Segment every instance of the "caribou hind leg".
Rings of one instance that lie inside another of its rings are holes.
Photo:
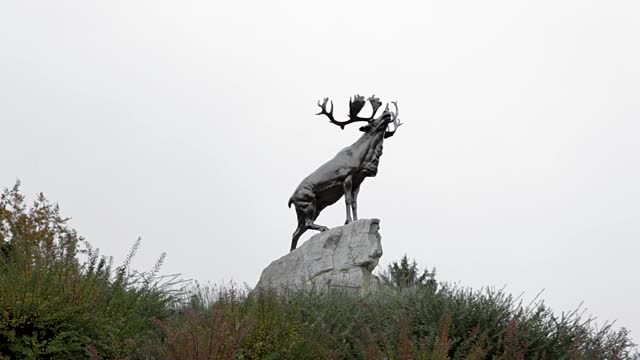
[[[296,212],[298,221],[298,225],[292,236],[292,242],[290,251],[292,251],[296,248],[298,240],[303,233],[307,230],[306,223],[304,216],[304,214],[296,205]]]
[[[315,230],[323,232],[330,229],[325,226],[320,225],[313,223],[319,214],[321,209],[317,209],[317,205],[315,201],[310,203],[304,210],[305,217],[306,223],[306,227],[309,229]]]
[[[298,219],[298,226],[294,232],[292,238],[292,242],[290,252],[296,249],[298,240],[303,233],[308,229],[316,230],[321,232],[329,230],[326,226],[319,225],[314,223],[315,218],[317,217],[316,210],[316,206],[311,202],[306,202],[302,203],[295,203],[295,206]]]
[[[325,226],[319,225],[312,223],[308,223],[307,226],[308,229],[316,230],[321,232],[328,231],[329,229],[329,228]]]

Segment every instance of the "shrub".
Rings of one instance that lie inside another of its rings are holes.
[[[312,290],[287,291],[280,295],[272,291],[241,291],[232,284],[225,287],[197,287],[191,291],[193,295],[173,317],[159,322],[166,339],[156,343],[162,358],[175,359],[394,359],[639,359],[626,330],[613,330],[610,324],[597,329],[590,319],[582,319],[579,310],[557,316],[540,301],[527,306],[502,290],[488,288],[476,291],[441,283],[437,292],[427,285],[408,288],[382,287],[377,291],[364,296],[355,296],[337,291],[321,293]]]
[[[437,283],[435,279],[436,273],[436,269],[434,268],[430,271],[425,269],[420,271],[417,263],[414,258],[410,262],[406,254],[398,261],[394,261],[388,265],[386,270],[382,271],[379,276],[385,286],[399,288],[406,288],[420,286],[426,286],[435,291],[437,287]]]
[[[61,216],[59,206],[48,201],[43,194],[39,194],[31,206],[27,206],[17,184],[11,189],[5,189],[0,198],[0,358],[7,356],[12,359],[29,358],[79,359],[99,356],[107,358],[128,358],[145,357],[140,352],[150,333],[154,331],[153,318],[166,318],[169,313],[168,306],[176,298],[167,288],[176,277],[167,278],[156,275],[164,259],[164,253],[151,271],[144,273],[132,271],[129,265],[140,244],[138,239],[123,264],[114,268],[111,259],[103,256],[67,225],[68,219]],[[81,253],[86,260],[79,260]]]
[[[406,256],[389,266],[377,291],[362,295],[334,291],[318,292],[312,289],[282,292],[242,289],[231,283],[221,286],[195,285],[186,293],[177,275],[166,277],[158,276],[164,253],[149,272],[137,272],[130,269],[130,264],[140,245],[140,238],[136,241],[122,265],[114,267],[110,258],[103,256],[68,226],[57,205],[49,203],[41,193],[29,208],[17,184],[11,189],[5,189],[0,198],[0,358],[101,359],[404,359],[640,359],[626,328],[616,330],[608,323],[598,329],[590,318],[584,319],[580,309],[556,315],[540,300],[524,307],[521,301],[500,289],[488,288],[477,291],[435,281],[435,271],[420,271],[417,263]]]

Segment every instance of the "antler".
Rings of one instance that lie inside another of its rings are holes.
[[[331,110],[327,111],[326,107],[329,100],[328,98],[324,98],[323,102],[318,101],[318,105],[321,109],[321,111],[315,115],[325,115],[329,118],[330,122],[338,126],[342,129],[347,125],[354,122],[361,122],[359,121],[370,122],[374,117],[376,112],[381,105],[380,100],[373,95],[367,99],[371,104],[373,111],[372,115],[368,118],[360,118],[358,115],[366,103],[365,98],[359,95],[355,95],[349,102],[350,111],[349,112],[349,120],[345,121],[337,121],[333,116],[333,103],[331,100]]]
[[[375,97],[375,94],[368,98],[369,103],[370,102],[373,109],[372,116],[371,114],[371,119],[374,117],[378,109],[382,104],[379,98]]]
[[[392,115],[393,113],[393,119],[389,124],[389,125],[393,124],[394,127],[392,131],[387,130],[385,133],[384,137],[385,139],[394,135],[397,130],[402,124],[398,118],[399,110],[396,101],[393,101],[394,106],[396,111],[395,112],[395,113],[391,112]],[[384,112],[388,112],[388,104],[387,107]]]

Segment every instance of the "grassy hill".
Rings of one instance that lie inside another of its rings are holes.
[[[280,295],[270,292],[255,292],[229,284],[203,286],[185,283],[177,276],[158,276],[164,258],[163,254],[151,270],[144,272],[132,270],[129,265],[138,248],[139,240],[134,244],[123,264],[115,266],[68,226],[57,205],[51,203],[41,194],[28,206],[17,185],[5,190],[0,199],[0,359],[560,359],[640,359],[627,331],[607,325],[598,328],[578,310],[557,315],[540,301],[526,304],[499,289],[470,290],[435,281],[435,272],[421,271],[406,258],[392,264],[384,274],[385,285],[373,293],[359,297],[339,292],[288,291]]]

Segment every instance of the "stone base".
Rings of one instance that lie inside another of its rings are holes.
[[[343,226],[338,227],[316,234],[295,250],[272,262],[268,267],[264,269],[256,288],[282,290],[286,288],[293,289],[313,288],[323,291],[330,289],[343,289],[350,292],[359,293],[367,292],[377,287],[378,279],[372,273],[382,255],[381,238],[378,231],[379,227],[379,219],[362,219]]]

